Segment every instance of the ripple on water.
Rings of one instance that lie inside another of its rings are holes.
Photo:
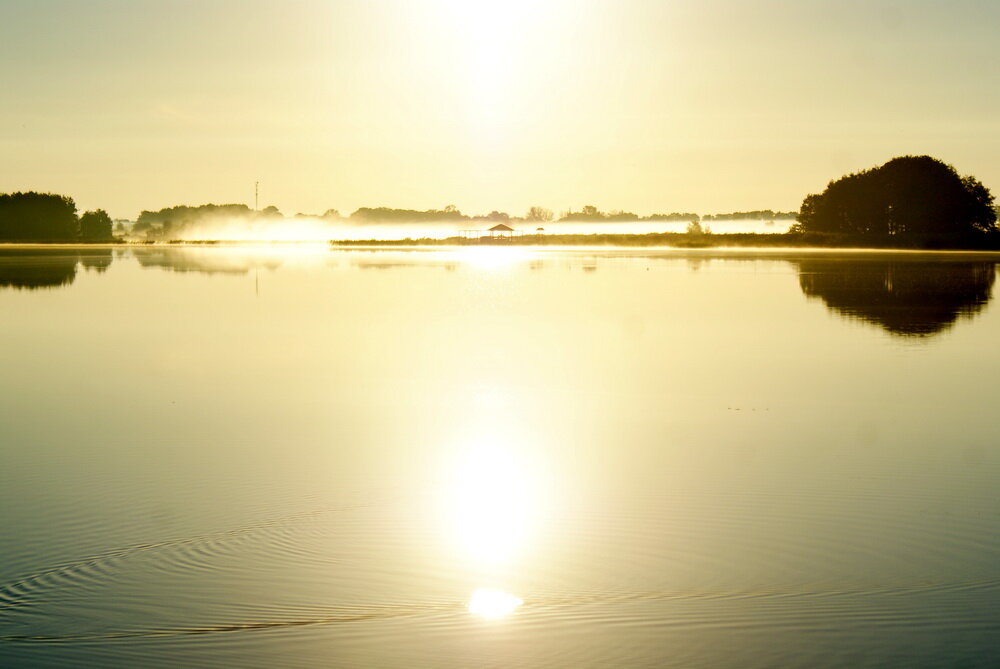
[[[864,515],[862,506],[787,505],[780,497],[744,495],[693,505],[665,496],[650,504],[638,523],[628,508],[591,514],[563,525],[561,541],[574,551],[535,569],[517,590],[517,613],[492,630],[477,630],[465,590],[445,573],[448,566],[406,560],[424,536],[405,528],[405,517],[351,507],[293,515],[221,532],[121,547],[34,571],[0,584],[0,643],[15,645],[94,643],[128,644],[167,639],[241,638],[252,648],[258,635],[324,629],[345,644],[380,639],[391,624],[446,644],[467,635],[501,635],[514,628],[527,640],[542,634],[574,638],[588,630],[622,630],[622,638],[652,640],[682,630],[698,634],[741,634],[764,629],[818,633],[832,625],[884,633],[904,628],[983,634],[997,617],[1000,581],[985,569],[962,574],[942,568],[947,549],[997,555],[997,537],[985,536],[975,518],[934,527],[935,537],[949,545],[922,552],[929,519],[884,513]],[[886,546],[891,561],[914,556],[893,575],[887,567],[854,573],[851,566],[881,561],[873,547]],[[786,532],[778,541],[760,542],[760,532],[777,525]],[[609,641],[585,659],[613,656],[617,643]],[[548,652],[541,640],[534,657],[543,665]],[[742,568],[735,556],[749,565],[767,565],[767,569]],[[380,552],[387,559],[365,561]],[[428,585],[404,591],[405,584]],[[803,532],[786,531],[801,525]]]

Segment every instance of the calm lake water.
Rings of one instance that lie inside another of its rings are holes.
[[[246,248],[1,249],[0,259],[0,667],[556,667],[997,666],[1000,656],[1000,309],[991,303],[997,255],[519,249],[351,250],[291,246]]]

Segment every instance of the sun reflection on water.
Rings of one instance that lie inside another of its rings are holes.
[[[551,512],[551,483],[545,475],[544,457],[539,446],[528,436],[484,418],[460,441],[461,447],[450,455],[448,465],[441,470],[443,478],[439,493],[442,529],[447,540],[442,546],[448,553],[446,559],[454,573],[459,574],[472,586],[515,584],[519,587],[530,587],[524,576],[539,557],[545,540],[543,529]],[[477,587],[466,602],[469,613],[485,620],[495,620],[507,617],[524,603],[519,597],[494,587]],[[498,391],[486,393],[482,399],[494,400],[504,394]]]
[[[523,604],[523,600],[511,594],[496,590],[481,588],[473,592],[468,603],[468,612],[488,620],[494,620],[506,617]]]
[[[450,493],[445,501],[451,521],[449,530],[468,557],[478,564],[487,565],[504,562],[523,549],[528,534],[538,517],[540,496],[537,483],[531,471],[515,453],[495,445],[481,444],[463,454],[453,474]]]
[[[497,270],[506,268],[516,263],[525,261],[531,257],[531,253],[527,249],[519,248],[488,246],[474,246],[462,248],[458,253],[460,259],[480,269],[489,270]]]

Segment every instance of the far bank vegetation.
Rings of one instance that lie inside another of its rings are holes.
[[[305,219],[325,230],[322,224],[386,225],[453,224],[456,229],[485,229],[498,224],[516,226],[521,235],[485,241],[510,244],[595,244],[693,246],[818,246],[831,247],[1000,249],[1000,240],[994,196],[976,177],[960,175],[952,166],[929,156],[902,156],[876,167],[847,175],[830,182],[822,192],[805,196],[799,211],[753,210],[711,214],[688,212],[655,213],[643,216],[622,210],[603,211],[592,204],[557,215],[552,210],[536,205],[519,217],[498,210],[470,216],[451,204],[440,209],[422,210],[363,206],[347,216],[332,208],[319,215],[299,214],[287,216],[271,205],[257,211],[244,204],[183,205],[142,212],[130,231],[119,225],[116,229],[106,211],[99,209],[78,215],[73,198],[50,193],[22,192],[0,195],[0,242],[114,242],[114,234],[151,242],[211,238],[213,225],[248,225],[257,231],[277,229],[291,221]],[[544,227],[551,222],[601,223],[678,222],[687,224],[685,232],[553,234]],[[733,220],[796,221],[788,233],[713,233],[708,224]],[[447,239],[400,239],[393,243],[380,239],[341,242],[345,244],[416,244],[483,243],[456,235]],[[336,228],[330,226],[330,237],[336,237]],[[205,231],[205,237],[191,236]]]

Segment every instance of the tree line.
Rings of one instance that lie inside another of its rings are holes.
[[[466,215],[453,204],[439,209],[422,210],[384,207],[362,207],[345,217],[335,209],[329,209],[321,217],[297,213],[292,218],[320,219],[331,222],[366,224],[507,223],[543,225],[555,220],[564,221],[584,220],[601,221],[697,221],[700,217],[696,214],[681,213],[657,214],[641,218],[633,214],[618,212],[606,214],[591,206],[584,207],[582,212],[567,212],[557,219],[552,210],[539,206],[532,206],[525,214],[518,216],[495,210],[485,214]],[[241,221],[255,224],[281,221],[287,219],[278,209],[272,206],[256,212],[244,204],[206,205],[197,206],[174,206],[155,211],[143,211],[132,228],[133,232],[154,239],[169,239],[196,225],[210,225],[214,222],[226,222]]]
[[[76,203],[70,197],[48,193],[26,192],[18,192],[0,195],[0,240],[18,242],[53,242],[112,241],[112,221],[106,211],[100,209],[86,212],[78,217]]]
[[[710,221],[713,220],[719,221],[732,220],[793,220],[797,218],[799,212],[791,211],[786,212],[767,210],[755,210],[751,211],[744,211],[703,215],[702,220]]]
[[[708,220],[767,220],[794,219],[798,213],[764,210],[710,214],[701,214],[690,212],[655,213],[644,216],[621,210],[603,211],[593,205],[585,205],[579,210],[568,210],[557,217],[552,210],[537,206],[531,207],[525,215],[519,216],[495,210],[488,214],[472,215],[463,214],[454,204],[440,209],[419,210],[382,207],[373,208],[363,207],[356,210],[346,220],[359,222],[394,223],[408,223],[462,221],[547,223],[552,221],[567,222],[686,222]]]
[[[592,205],[565,212],[558,219],[552,210],[533,205],[522,217],[496,210],[480,215],[466,215],[453,204],[440,209],[419,210],[383,207],[362,207],[345,217],[332,208],[319,217],[296,213],[295,217],[362,224],[461,223],[467,222],[532,224],[540,227],[549,222],[635,222],[678,221],[691,223],[744,219],[771,220],[797,218],[791,234],[806,244],[829,246],[1000,248],[1000,230],[997,226],[998,210],[991,192],[976,177],[959,175],[954,167],[929,156],[901,156],[875,167],[832,180],[822,193],[806,195],[798,213],[763,210],[701,215],[687,211],[643,216],[620,210],[605,212]],[[20,192],[0,195],[0,242],[44,242],[113,241],[113,221],[101,208],[78,215],[73,198],[50,193]],[[208,204],[199,206],[176,206],[141,213],[131,232],[156,240],[176,239],[191,226],[239,221],[265,227],[288,219],[273,205],[257,211],[244,204]],[[709,234],[706,227],[688,225],[688,236]]]

